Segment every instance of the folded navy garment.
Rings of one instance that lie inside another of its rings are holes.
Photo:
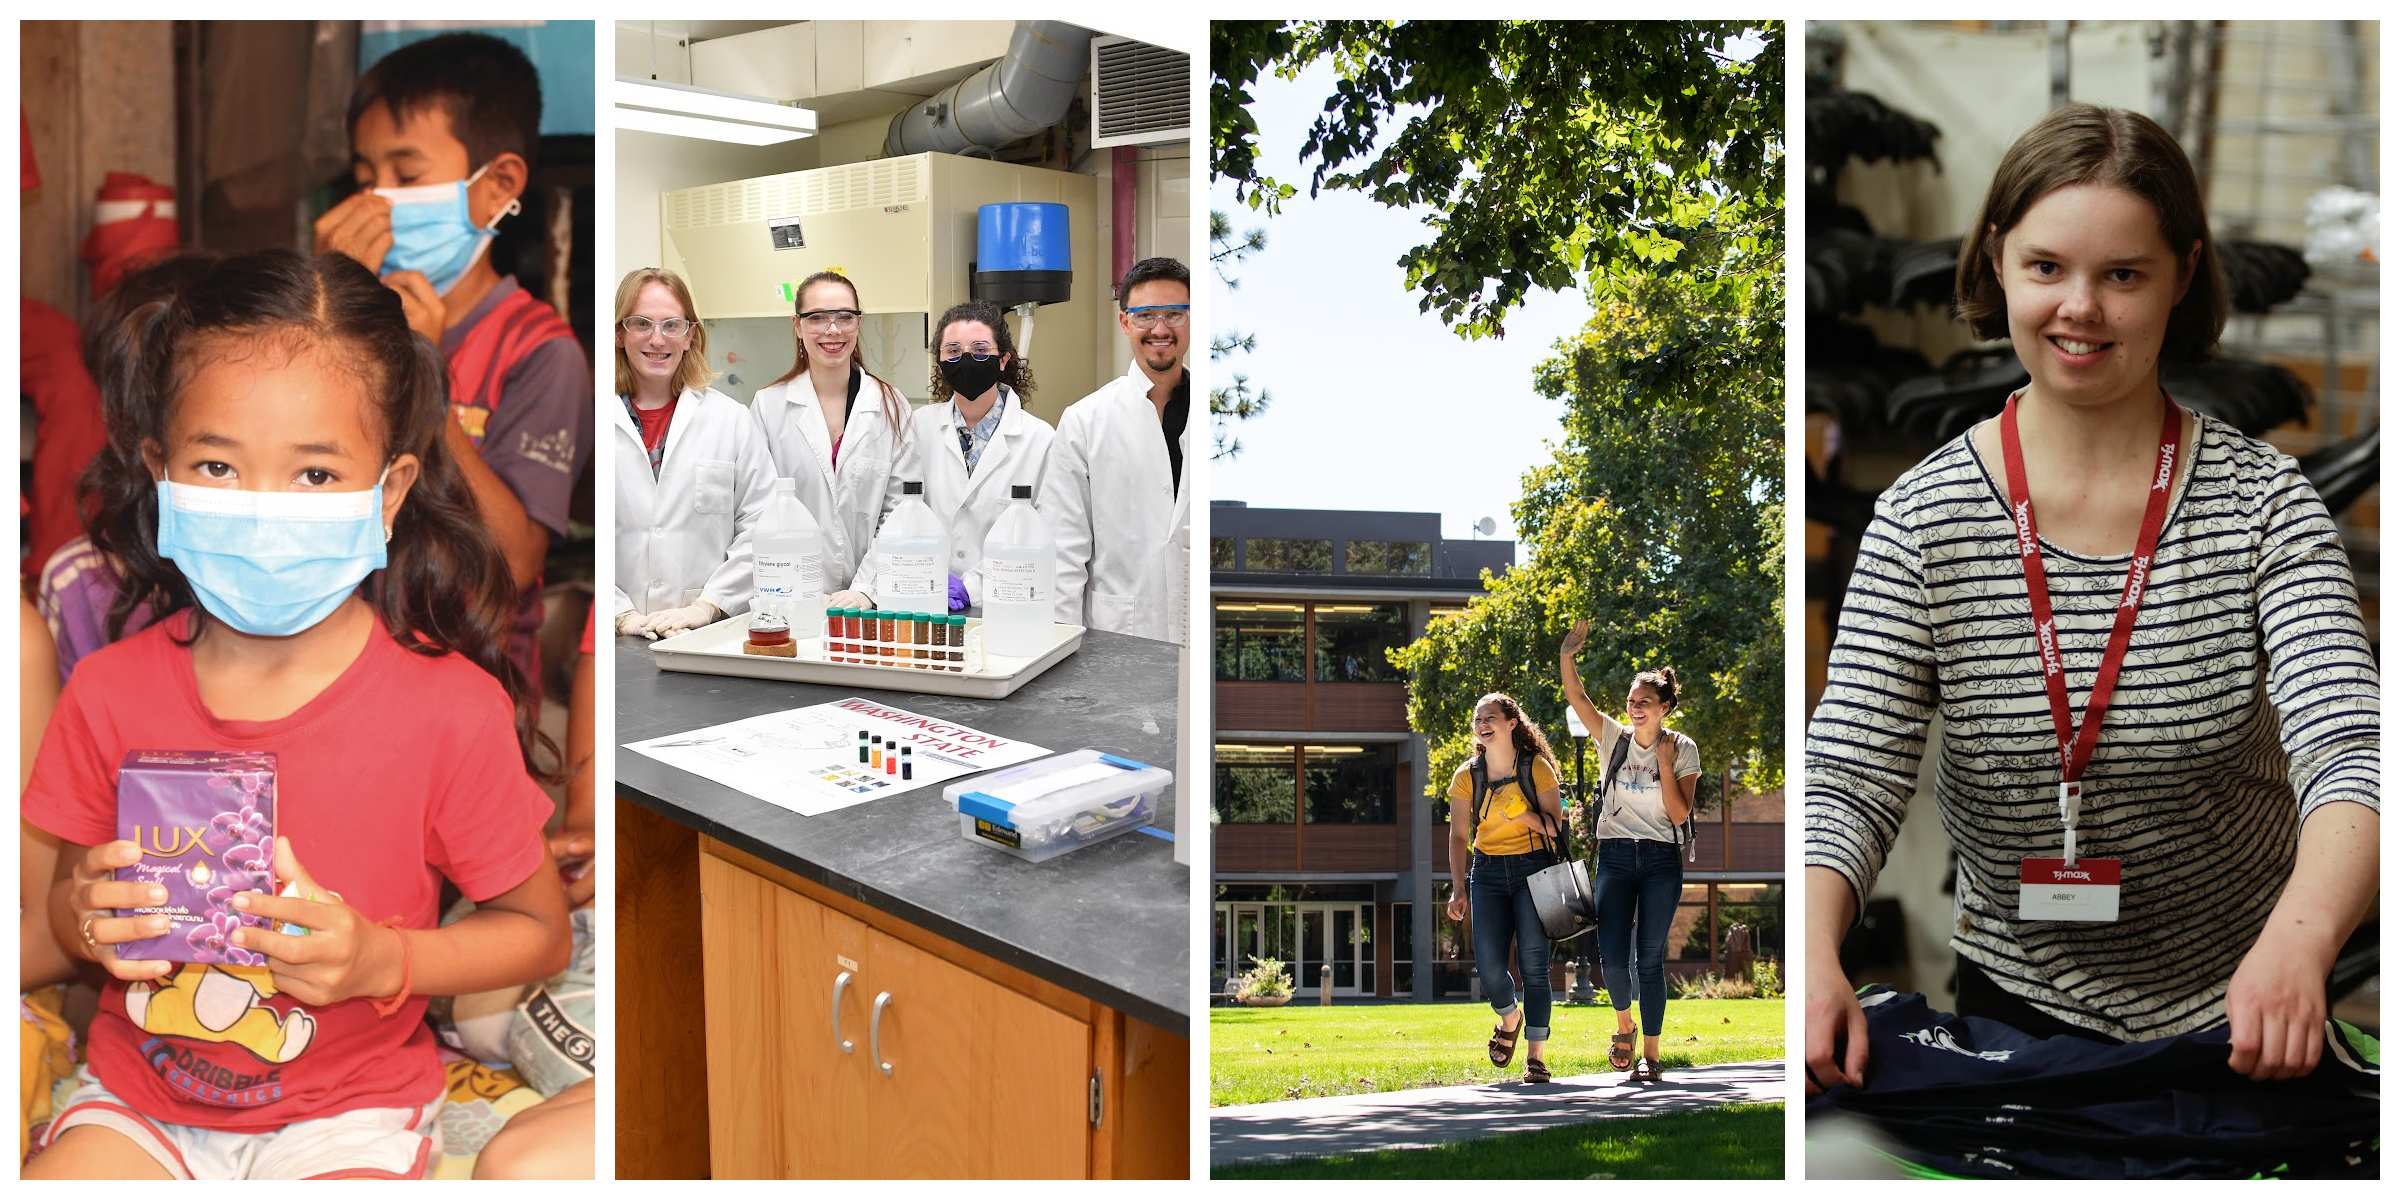
[[[2192,1177],[2375,1177],[2378,1167],[2379,1045],[2347,1023],[2328,1021],[2326,1050],[2315,1072],[2300,1079],[2267,1083],[2249,1081],[2228,1068],[2229,1034],[2225,1027],[2150,1042],[2112,1043],[2070,1036],[2035,1038],[1997,1021],[1936,1011],[1921,996],[1872,985],[1859,993],[1870,1041],[1866,1086],[1836,1087],[1808,1101],[1810,1118],[1841,1112],[1866,1120],[1903,1149],[1900,1166],[1911,1173],[2034,1178]]]

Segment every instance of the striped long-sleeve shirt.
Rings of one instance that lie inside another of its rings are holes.
[[[2059,757],[2006,503],[1996,479],[1962,435],[1907,472],[1882,495],[1862,545],[1806,746],[1806,862],[1840,871],[1863,900],[1899,832],[1936,711],[1944,722],[1931,788],[1959,858],[1953,947],[2010,991],[2061,1020],[2124,1040],[2176,1035],[2220,1022],[2228,980],[2260,932],[2294,866],[2299,825],[2321,805],[2346,801],[2378,808],[2379,688],[2346,555],[2324,505],[2289,457],[2218,422],[2201,417],[2197,455],[2162,533],[2126,660],[2085,778],[2078,852],[2124,861],[2120,919],[2110,924],[2018,920],[2020,860],[2060,854]],[[2043,543],[2071,709],[2082,718],[2130,559],[2074,555]]]

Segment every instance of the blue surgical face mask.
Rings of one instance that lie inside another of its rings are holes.
[[[522,210],[515,198],[493,218],[491,226],[479,226],[472,221],[467,189],[489,169],[489,162],[464,180],[448,183],[372,190],[391,201],[392,244],[379,270],[382,276],[409,270],[424,274],[438,294],[447,294],[488,249],[499,221]]]
[[[285,637],[305,630],[330,616],[370,573],[385,566],[388,535],[383,526],[383,478],[371,490],[339,493],[258,492],[158,481],[158,553],[176,564],[206,611],[244,634]]]

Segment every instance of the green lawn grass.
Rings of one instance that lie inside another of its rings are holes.
[[[1784,1107],[1777,1104],[1743,1104],[1636,1119],[1595,1121],[1587,1124],[1466,1141],[1431,1148],[1225,1165],[1211,1168],[1212,1179],[1504,1179],[1508,1178],[1621,1179],[1778,1179],[1784,1177],[1783,1146]]]
[[[1392,1005],[1319,1006],[1296,1001],[1280,1009],[1216,1008],[1210,1010],[1211,1105],[1218,1106],[1521,1079],[1526,1054],[1522,1043],[1510,1069],[1492,1068],[1484,1048],[1494,1022],[1488,1005],[1474,1002]],[[1661,1058],[1668,1071],[1690,1066],[1785,1057],[1783,1000],[1671,1000],[1661,1041]],[[1608,1072],[1608,1040],[1615,1027],[1613,1011],[1605,1006],[1554,1006],[1545,1058],[1555,1077]]]

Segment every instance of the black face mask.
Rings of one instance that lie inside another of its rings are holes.
[[[990,358],[980,361],[968,355],[961,355],[957,360],[937,360],[942,377],[957,397],[963,400],[974,400],[993,388],[1001,379],[1003,356],[996,354]]]

